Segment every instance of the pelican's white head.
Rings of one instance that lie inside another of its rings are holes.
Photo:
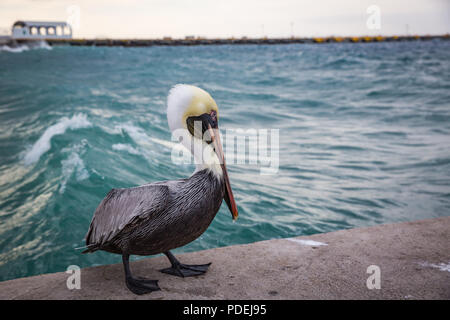
[[[167,100],[167,115],[169,127],[172,132],[182,128],[187,129],[187,123],[186,121],[188,117],[197,117],[203,114],[209,114],[215,112],[218,121],[218,108],[216,103],[209,93],[202,89],[195,86],[183,84],[176,84],[170,91]]]
[[[218,126],[219,112],[217,104],[208,92],[195,86],[183,84],[177,84],[170,91],[167,100],[167,115],[169,127],[173,134],[177,135],[185,147],[193,153],[197,163],[197,170],[209,169],[214,172],[219,179],[224,179],[226,188],[225,199],[234,219],[236,219],[238,214],[229,182]],[[196,152],[195,146],[200,146],[200,152]],[[197,159],[199,154],[201,159]]]
[[[168,96],[167,107],[167,113],[168,123],[174,137],[180,141],[182,145],[188,149],[194,156],[198,171],[202,170],[206,168],[215,173],[218,178],[222,178],[223,172],[221,165],[221,160],[207,139],[209,124],[213,130],[218,128],[217,118],[218,116],[218,108],[216,103],[210,95],[203,89],[190,85],[178,84],[171,89]],[[197,124],[196,131],[194,129]]]

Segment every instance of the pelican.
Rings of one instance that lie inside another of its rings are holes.
[[[170,250],[186,245],[204,233],[214,218],[224,199],[235,221],[239,215],[229,180],[218,128],[219,111],[216,102],[205,90],[191,85],[179,84],[170,89],[167,101],[167,117],[170,130],[178,133],[182,144],[192,152],[196,161],[196,170],[189,178],[151,183],[132,188],[112,189],[101,202],[95,211],[86,238],[86,249],[83,253],[93,252],[99,250],[122,255],[126,285],[131,292],[141,295],[159,290],[158,281],[134,276],[130,270],[129,259],[130,255],[148,256],[163,253],[169,259],[171,267],[159,270],[164,273],[181,277],[197,276],[205,273],[211,263],[196,265],[183,264],[177,260]],[[200,147],[201,152],[194,152],[194,146]]]

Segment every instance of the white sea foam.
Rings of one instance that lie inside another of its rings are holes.
[[[75,172],[75,177],[77,181],[82,181],[89,178],[89,174],[87,170],[83,161],[77,151],[78,148],[76,146],[67,159],[61,161],[62,167],[62,172],[63,176],[60,187],[59,192],[64,193],[66,186],[68,181],[72,176]]]
[[[135,125],[129,124],[124,124],[116,127],[116,129],[126,131],[128,134],[137,144],[144,145],[148,144],[150,137],[146,134],[142,128],[134,126]]]
[[[151,140],[152,141],[168,148],[169,149],[175,148],[175,147],[179,145],[180,144],[169,141],[156,138],[150,138]]]
[[[21,45],[16,47],[10,47],[6,45],[2,45],[4,46],[0,46],[0,51],[12,52],[13,53],[18,53],[29,50],[29,47],[25,45]]]
[[[26,44],[22,44],[18,46],[12,47],[6,45],[0,46],[0,51],[5,51],[14,53],[18,53],[30,50],[31,49],[41,49],[52,50],[52,46],[51,46],[45,41],[37,41],[35,42],[30,42]]]
[[[153,156],[152,151],[152,147],[151,138],[146,134],[142,128],[133,125],[133,124],[128,123],[126,124],[121,124],[115,127],[114,131],[119,132],[125,131],[130,137],[137,145],[137,148],[132,148],[137,152],[142,155],[149,160],[155,162],[158,160]],[[116,151],[118,147],[123,150],[130,151],[129,147],[116,146]]]
[[[46,41],[42,40],[41,41],[31,42],[26,45],[31,49],[39,49],[52,50],[53,48],[53,47],[49,45]]]
[[[311,246],[324,246],[328,245],[328,244],[312,240],[308,240],[292,238],[287,238],[286,240],[298,243],[302,245]]]
[[[112,144],[112,149],[118,151],[125,151],[131,154],[136,155],[140,154],[140,152],[136,149],[131,146],[132,145],[124,144],[114,144],[113,146]]]
[[[171,149],[178,144],[167,140],[163,140],[158,138],[151,137],[145,133],[143,129],[135,126],[131,124],[124,124],[122,125],[116,126],[115,130],[122,130],[126,131],[128,135],[132,138],[134,142],[142,146],[145,146],[154,143],[156,143],[166,147],[166,148]]]
[[[28,165],[37,162],[42,155],[50,149],[51,145],[51,140],[54,136],[64,134],[67,129],[74,129],[83,128],[91,126],[91,123],[87,120],[87,116],[84,114],[77,114],[70,118],[64,117],[60,119],[57,123],[47,128],[40,138],[36,141],[29,151],[27,151],[24,157],[24,162]]]

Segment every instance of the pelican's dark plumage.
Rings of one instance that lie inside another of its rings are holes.
[[[204,169],[193,174],[190,178],[171,181],[158,182],[137,187],[124,189],[112,189],[102,201],[95,212],[86,238],[87,252],[102,250],[119,254],[125,253],[137,255],[151,255],[161,253],[187,244],[199,237],[209,226],[220,207],[224,196],[224,185],[222,180],[217,178],[210,170]]]
[[[127,287],[137,295],[159,290],[158,281],[135,277],[131,273],[129,262],[129,255],[150,255],[164,253],[172,265],[161,272],[183,277],[200,275],[206,272],[210,264],[196,265],[187,265],[180,263],[169,250],[186,245],[197,238],[207,229],[221,206],[222,200],[226,201],[234,220],[238,214],[229,181],[219,134],[215,131],[218,127],[218,109],[216,103],[207,92],[197,87],[185,85],[177,85],[171,91],[168,98],[168,120],[171,131],[181,130],[182,142],[192,153],[193,149],[188,140],[200,142],[202,159],[197,162],[197,169],[189,178],[151,183],[137,187],[111,190],[101,202],[95,212],[86,236],[86,249],[83,254],[100,250],[122,255]],[[203,136],[207,132],[210,140],[205,140]],[[210,154],[205,160],[202,156]],[[198,159],[198,154],[194,153],[194,157]],[[195,124],[198,120],[199,126]]]

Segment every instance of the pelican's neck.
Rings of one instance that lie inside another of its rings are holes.
[[[194,158],[194,162],[196,166],[196,170],[192,173],[194,174],[199,171],[206,169],[212,172],[217,179],[222,179],[223,173],[220,161],[216,153],[213,148],[212,144],[209,144],[197,138],[195,138],[187,131],[189,130],[185,130],[182,134],[181,144],[190,151]]]
[[[217,179],[222,179],[223,175],[223,171],[218,159],[216,160],[218,161],[210,164],[206,163],[196,163],[196,168],[193,173],[194,174],[205,169],[206,169],[212,172]],[[217,158],[217,155],[214,156]]]

